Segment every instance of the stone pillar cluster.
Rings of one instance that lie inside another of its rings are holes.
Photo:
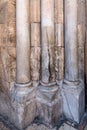
[[[15,126],[21,130],[25,129],[29,125],[31,125],[36,118],[43,124],[50,128],[54,128],[56,124],[58,124],[60,120],[63,115],[70,121],[75,122],[79,124],[82,117],[85,111],[85,104],[84,100],[85,96],[84,85],[84,55],[85,33],[85,0],[16,0],[16,58],[15,56],[16,62],[16,77],[14,81],[14,85],[9,90],[11,102],[9,106],[11,113],[11,119],[9,115],[5,115],[10,118],[10,120]],[[4,55],[2,59],[7,58]],[[6,71],[7,77],[8,77],[7,69]],[[2,39],[4,43],[4,36]],[[3,104],[1,101],[0,100],[0,104]],[[1,30],[1,25],[0,28]],[[1,109],[1,105],[0,108]]]
[[[80,62],[84,58],[83,54],[80,59],[80,55],[84,48],[84,43],[85,37],[84,30],[85,22],[81,20],[81,14],[85,16],[84,12],[84,3],[81,3],[81,1],[73,0],[65,0],[65,2],[62,0],[29,0],[16,0],[16,27],[17,37],[17,68],[16,77],[15,90],[13,96],[15,100],[19,107],[17,107],[18,111],[19,127],[24,128],[28,124],[30,124],[36,116],[40,120],[46,125],[51,128],[55,125],[63,114],[69,119],[78,123],[79,123],[81,118],[84,113],[84,107],[85,109],[84,100],[84,92],[83,75],[81,78],[81,73],[84,73],[84,69],[80,69],[84,64]],[[27,109],[27,114],[31,117],[25,117],[24,111]],[[80,15],[79,10],[80,7],[82,11]],[[23,123],[23,118],[25,118],[25,123]],[[24,105],[25,102],[29,104]],[[65,73],[63,72],[65,67]],[[65,58],[65,63],[64,61]],[[36,101],[35,99],[36,96]]]

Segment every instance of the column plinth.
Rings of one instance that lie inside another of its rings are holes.
[[[37,107],[38,105],[37,115],[42,122],[43,123],[47,126],[51,128],[53,128],[56,124],[60,118],[62,114],[62,109],[61,107],[62,105],[60,91],[58,85],[57,86],[56,82],[54,82],[46,84],[41,82],[39,88],[38,87],[37,98]]]
[[[71,82],[66,80],[64,80],[62,89],[63,105],[63,111],[67,119],[69,119],[73,121],[74,122],[80,123],[81,119],[84,114],[85,108],[85,104],[84,97],[85,99],[85,94],[83,86],[84,84],[80,81]]]

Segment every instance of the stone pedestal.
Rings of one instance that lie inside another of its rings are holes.
[[[37,115],[42,123],[43,123],[47,126],[51,128],[55,126],[58,122],[58,121],[60,118],[62,114],[62,101],[60,93],[60,90],[59,90],[57,85],[55,84],[49,87],[50,84],[47,84],[47,86],[44,85],[44,86],[41,84],[38,89],[37,96]]]
[[[64,80],[62,91],[63,103],[63,111],[67,119],[69,119],[73,121],[74,123],[74,121],[78,123],[79,123],[84,113],[85,109],[85,103],[84,101],[85,97],[84,88],[82,86],[83,84],[82,83],[77,81],[78,82],[72,82]]]
[[[15,88],[13,90],[11,94],[12,107],[11,116],[11,120],[13,124],[14,122],[14,125],[18,128],[22,130],[23,129],[27,126],[34,120],[36,113],[36,102],[35,97],[36,89],[32,87],[32,84],[30,83],[26,83],[28,84],[15,84]]]

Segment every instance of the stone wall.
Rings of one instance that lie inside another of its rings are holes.
[[[0,13],[1,11],[0,16],[0,80],[1,88],[0,86],[1,91],[4,91],[5,93],[9,92],[10,88],[12,84],[15,80],[16,64],[16,54],[15,50],[16,46],[16,27],[15,23],[16,25],[15,12],[15,0],[14,1],[8,0],[10,1],[5,0],[1,0],[0,3]]]
[[[11,114],[11,110],[12,106],[11,107],[10,91],[13,85],[14,85],[16,73],[16,20],[15,13],[16,15],[15,10],[15,0],[14,1],[8,0],[10,1],[6,0],[1,0],[0,3],[0,114],[4,115],[2,116],[8,116],[8,114],[10,118]]]

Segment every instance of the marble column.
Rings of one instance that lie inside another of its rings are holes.
[[[29,61],[30,53],[30,39],[29,35],[30,37],[29,28],[29,1],[27,0],[17,0],[16,3],[17,1],[16,6],[17,4],[16,9],[16,28],[17,44],[16,49],[17,47],[16,51],[17,49],[17,72],[16,70],[17,74],[16,81],[18,83],[26,83],[30,82],[30,65]]]
[[[14,89],[12,95],[12,102],[13,106],[14,110],[13,123],[14,121],[15,126],[22,130],[23,129],[27,126],[34,120],[36,112],[35,92],[35,90],[30,79],[30,34],[29,17],[29,0],[16,0],[16,43],[16,58],[17,56],[16,65],[16,84],[15,82]],[[13,103],[14,100],[15,103]]]
[[[65,79],[70,81],[74,81],[78,80],[78,67],[77,52],[77,0],[65,0]]]
[[[84,87],[80,80],[79,81],[78,70],[78,51],[77,32],[77,4],[78,0],[65,0],[65,76],[63,84],[62,92],[63,98],[63,109],[64,113],[66,116],[68,118],[79,123],[82,116],[84,112]]]
[[[55,58],[54,45],[55,45],[54,36],[54,0],[41,0],[41,36],[42,34],[41,43],[41,48],[42,52],[41,57],[42,58],[41,63],[41,78],[40,85],[38,90],[37,99],[38,112],[36,113],[40,113],[37,115],[42,119],[42,123],[43,123],[50,127],[53,127],[56,122],[57,122],[60,117],[62,112],[61,107],[61,98],[59,93],[57,83],[56,85],[55,70],[55,66],[54,62]],[[57,109],[58,111],[58,112],[56,111]],[[50,115],[48,114],[51,113]]]

